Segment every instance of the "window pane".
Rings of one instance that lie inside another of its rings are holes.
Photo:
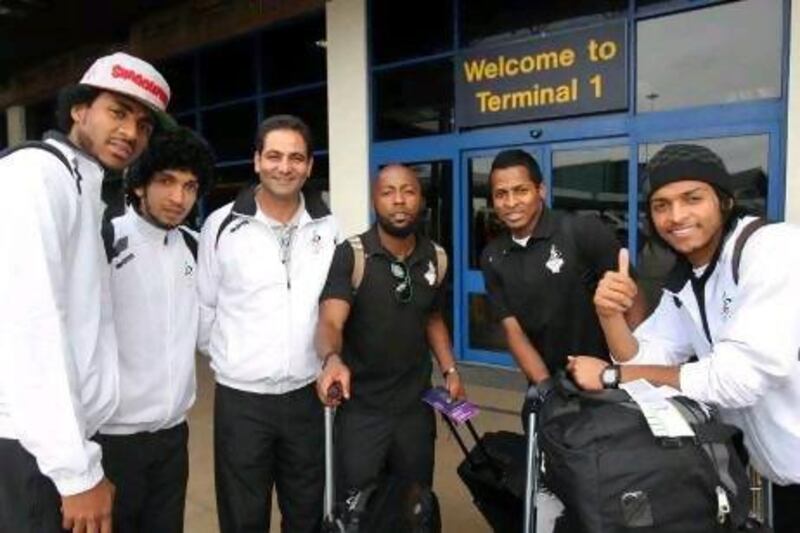
[[[494,317],[486,295],[482,294],[472,293],[469,296],[469,344],[471,349],[479,349],[502,352],[508,351],[508,347],[502,326]]]
[[[326,81],[326,54],[324,46],[325,34],[325,21],[324,13],[266,30],[262,34],[262,48],[261,57],[263,68],[263,89],[269,91],[309,83]]]
[[[453,253],[452,224],[453,211],[452,192],[452,164],[450,160],[444,161],[419,162],[408,165],[415,170],[422,184],[426,205],[423,221],[423,233],[444,247],[450,258]]]
[[[637,24],[637,113],[703,105],[727,103],[780,97],[781,76],[782,3],[777,1],[768,2],[749,0],[643,21]]]
[[[195,107],[195,100],[194,61],[192,56],[186,56],[168,60],[158,65],[159,70],[165,78],[170,86],[171,94],[170,102],[168,108],[171,114],[178,113]]]
[[[5,111],[0,111],[0,149],[6,148],[8,144],[8,138],[7,134],[8,130],[7,121],[7,117]]]
[[[312,132],[313,141],[315,150],[328,148],[327,94],[325,86],[316,89],[306,90],[281,96],[269,97],[264,100],[264,113],[266,117],[276,114],[290,114],[298,116],[308,124]]]
[[[312,173],[303,187],[303,193],[309,197],[314,196],[321,197],[323,201],[326,205],[330,206],[329,183],[329,159],[327,154],[316,154],[314,158]]]
[[[244,103],[208,111],[203,114],[203,134],[215,151],[219,162],[234,160],[251,159],[254,151],[253,141],[257,125],[256,107],[254,103]]]
[[[574,27],[603,21],[623,14],[628,5],[628,0],[577,0],[557,2],[532,2],[528,0],[468,0],[461,3],[462,19],[461,46],[465,47],[539,35],[566,27]]]
[[[256,90],[253,37],[249,36],[208,49],[200,55],[201,81],[201,101],[205,105],[221,102],[253,94]]]
[[[767,134],[766,135],[700,139],[687,141],[671,141],[703,145],[709,148],[722,158],[733,179],[732,187],[738,205],[753,214],[765,216],[766,212],[768,172],[768,155],[769,151]],[[647,222],[647,206],[640,186],[638,214],[639,221],[638,268],[641,286],[651,309],[657,304],[663,282],[675,262],[671,251],[657,240],[652,239],[652,231]],[[639,145],[639,175],[643,176],[646,162],[667,143]]]
[[[579,213],[592,213],[600,217],[615,233],[623,246],[628,246],[628,154],[629,150],[627,146],[617,146],[591,149],[561,150],[553,151],[552,190],[552,204],[554,208]]]
[[[376,88],[375,103],[376,113],[376,139],[383,140],[451,132],[453,128],[454,95],[453,64],[451,60],[445,60],[421,64],[377,73],[375,83]]]
[[[417,173],[422,183],[426,206],[423,223],[425,235],[439,243],[446,251],[450,261],[449,273],[445,280],[446,286],[445,304],[442,314],[451,333],[454,331],[453,314],[454,288],[452,271],[453,259],[453,236],[452,221],[453,217],[452,178],[452,164],[450,160],[419,163],[414,163],[410,165]]]
[[[657,5],[664,9],[671,9],[685,8],[688,6],[695,7],[699,5],[706,4],[722,3],[731,0],[636,0],[637,11],[650,6],[655,6]]]
[[[55,115],[56,103],[55,99],[49,99],[26,107],[25,112],[26,134],[26,139],[41,139],[45,132],[56,127],[56,120]]]
[[[189,128],[195,130],[197,129],[196,124],[196,112],[190,112],[188,113],[182,114],[174,117],[178,124]]]
[[[370,3],[372,51],[372,56],[374,64],[381,64],[418,56],[423,56],[452,49],[453,9],[453,0],[405,0],[401,1],[381,0],[374,0]]]
[[[238,192],[244,187],[249,184],[255,183],[257,177],[254,171],[252,163],[231,166],[217,167],[215,171],[215,186],[205,199],[206,203],[205,212],[206,216],[218,208],[234,200]]]

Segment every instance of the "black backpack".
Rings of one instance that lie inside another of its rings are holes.
[[[565,504],[564,529],[570,532],[591,533],[708,533],[740,530],[747,522],[750,499],[749,480],[731,439],[740,431],[732,426],[721,423],[715,413],[707,411],[697,403],[685,397],[669,399],[696,432],[694,438],[658,438],[653,435],[638,405],[621,389],[593,393],[581,391],[562,374],[556,380],[555,387],[542,406],[538,416],[539,440],[544,456],[544,484]]]
[[[322,532],[327,533],[387,533],[392,532],[415,533],[441,533],[441,520],[438,500],[434,492],[428,487],[400,478],[390,477],[368,484],[363,488],[350,490],[344,501],[336,505],[332,517],[323,521]]]

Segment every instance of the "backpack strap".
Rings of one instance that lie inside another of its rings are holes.
[[[435,242],[431,241],[434,247],[436,259],[436,281],[435,286],[438,287],[442,284],[446,275],[448,267],[448,258],[447,253],[442,246]]]
[[[348,238],[347,241],[350,245],[353,251],[354,256],[353,269],[351,275],[351,285],[355,293],[362,283],[365,271],[366,261],[366,255],[361,237],[357,235]],[[439,287],[444,280],[448,267],[448,258],[446,250],[442,246],[432,241],[431,242],[434,248],[436,260],[436,279],[435,286]]]
[[[108,216],[108,208],[103,215],[101,225],[101,234],[107,261],[110,264],[117,254],[114,249],[115,229],[110,216]]]
[[[358,290],[363,279],[365,269],[366,255],[361,237],[356,235],[348,238],[347,241],[350,245],[353,251],[354,256],[353,269],[351,275],[351,285],[354,293]]]
[[[747,225],[740,233],[735,242],[731,264],[734,283],[738,285],[739,279],[739,269],[744,246],[753,233],[765,225],[769,224],[769,222],[762,218],[758,218]]]
[[[82,194],[81,177],[73,168],[66,156],[57,148],[51,144],[43,141],[32,140],[26,141],[12,147],[10,147],[0,152],[0,158],[3,158],[17,151],[25,149],[38,149],[46,152],[57,158],[68,170],[75,182],[78,193]]]
[[[198,243],[196,237],[186,228],[179,226],[178,229],[187,247],[190,251],[196,263],[198,254]]]

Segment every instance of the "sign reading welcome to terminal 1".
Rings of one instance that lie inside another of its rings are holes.
[[[626,33],[625,21],[620,21],[582,29],[560,33],[495,47],[467,50],[457,58],[456,105],[458,125],[463,128],[595,113],[626,109],[628,100]]]

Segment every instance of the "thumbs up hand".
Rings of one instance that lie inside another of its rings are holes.
[[[626,248],[620,248],[618,256],[618,272],[625,277],[629,277],[629,266],[630,262],[629,253]]]
[[[636,284],[630,276],[630,263],[628,250],[623,248],[619,251],[617,271],[607,271],[598,284],[594,297],[594,302],[598,315],[602,318],[608,318],[623,314],[632,307],[638,290]]]

